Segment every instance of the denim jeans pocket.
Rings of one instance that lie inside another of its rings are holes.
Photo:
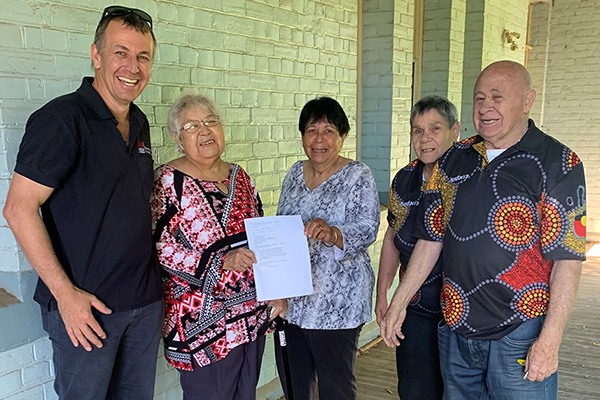
[[[536,341],[538,337],[543,325],[545,317],[541,316],[523,323],[513,331],[503,337],[504,338],[499,339],[507,344],[521,347],[523,346],[527,346],[527,348]]]
[[[48,333],[49,325],[49,313],[48,311],[44,311],[41,313],[42,325],[42,326],[45,332]]]
[[[48,333],[50,340],[56,340],[61,332],[61,327],[64,332],[64,326],[62,322],[61,316],[58,310],[50,310],[52,311],[42,312],[42,321],[44,330]]]
[[[445,321],[446,320],[442,318],[438,323],[437,325],[438,333],[441,329],[442,331],[445,327],[447,329],[448,327]]]
[[[525,380],[525,370],[521,360],[526,360],[530,347],[537,339],[544,323],[544,316],[524,322],[511,332],[496,342],[492,342],[492,353],[488,373],[487,384],[491,393],[495,393],[495,398],[500,399],[520,400],[543,399],[556,399],[556,374],[542,382]]]

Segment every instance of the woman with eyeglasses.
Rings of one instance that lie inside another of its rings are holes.
[[[259,196],[249,176],[239,165],[225,162],[221,158],[225,146],[222,115],[213,101],[201,95],[189,93],[178,98],[168,112],[168,129],[183,156],[157,168],[151,204],[156,248],[163,274],[166,313],[163,333],[166,360],[179,370],[184,399],[222,400],[229,399],[243,400],[254,399],[265,341],[265,335],[270,329],[268,307],[273,306],[272,317],[285,315],[287,304],[285,300],[262,302],[256,300],[254,276],[252,266],[256,259],[252,251],[247,248],[244,219],[262,216],[263,212]]]

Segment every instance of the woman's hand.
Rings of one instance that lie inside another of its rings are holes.
[[[317,218],[307,221],[305,226],[304,233],[307,237],[329,243],[333,243],[334,245],[338,245],[338,242],[341,237],[341,232],[336,228],[328,225],[322,218]]]
[[[257,263],[254,253],[250,249],[244,248],[239,248],[239,249],[226,253],[223,263],[222,268],[225,270],[231,270],[241,272],[243,272],[255,263]]]
[[[381,321],[385,315],[388,309],[388,302],[386,294],[382,295],[377,294],[376,298],[375,313],[376,317],[376,321],[379,326],[381,326]]]
[[[288,303],[287,299],[277,299],[275,300],[271,300],[267,301],[268,306],[271,310],[269,318],[269,321],[271,321],[278,316],[284,319],[287,311]]]

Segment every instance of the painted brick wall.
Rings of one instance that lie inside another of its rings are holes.
[[[482,68],[484,20],[484,2],[476,1],[468,1],[466,6],[465,25],[465,33],[462,90],[461,113],[460,121],[461,123],[461,130],[460,139],[472,136],[475,133],[472,125],[473,89],[475,80]]]
[[[461,138],[469,137],[475,134],[472,121],[473,91],[475,81],[481,70],[494,61],[506,59],[524,63],[524,49],[527,24],[528,0],[483,0],[485,1],[467,1],[466,16],[464,66],[462,87]],[[521,36],[518,42],[520,48],[515,51],[510,50],[510,46],[504,43],[502,35],[505,28],[512,32],[519,32]]]
[[[505,59],[516,61],[522,63],[524,60],[528,10],[529,0],[486,0],[484,15],[485,21],[483,53],[483,63],[484,67],[495,61]],[[520,34],[520,39],[517,40],[518,50],[512,51],[509,45],[504,43],[503,38],[503,31],[506,29],[512,32],[516,32]]]
[[[43,338],[0,354],[0,399],[11,400],[53,400],[58,399],[53,387],[54,370],[52,362],[52,346],[48,338]],[[183,396],[179,384],[179,375],[165,360],[159,353],[157,364],[155,400],[179,400]]]
[[[547,81],[548,61],[548,57],[550,41],[550,26],[552,11],[551,2],[532,4],[530,31],[530,38],[529,43],[532,47],[528,54],[527,67],[532,77],[533,82],[537,95],[533,106],[530,115],[539,127],[543,128],[544,122],[544,112]]]
[[[361,142],[361,159],[370,166],[375,178],[379,193],[389,190],[389,179],[390,171],[389,160],[391,152],[391,128],[393,72],[392,70],[393,54],[394,26],[394,0],[363,0],[362,5],[362,52],[361,56],[362,68],[361,83],[362,87]]]
[[[410,159],[410,128],[409,117],[412,104],[412,79],[414,10],[414,0],[395,0],[394,15],[394,50],[392,68],[393,73],[392,112],[392,121],[390,166],[388,190],[392,180],[398,170],[404,167]]]
[[[335,96],[344,107],[353,123],[356,118],[356,43],[357,3],[350,0],[322,1],[227,1],[203,2],[199,7],[184,1],[148,1],[134,3],[156,17],[155,29],[159,47],[150,85],[142,95],[140,104],[151,121],[153,142],[157,162],[166,162],[176,154],[164,126],[169,105],[184,89],[193,87],[215,98],[228,119],[226,159],[241,163],[256,181],[268,213],[274,213],[278,187],[289,166],[302,155],[297,124],[300,108],[317,95]],[[78,87],[82,75],[90,75],[89,47],[102,4],[92,8],[77,0],[28,2],[15,0],[5,0],[0,21],[0,34],[4,56],[0,62],[0,75],[2,146],[0,150],[0,198],[4,198],[24,124],[29,114],[50,99]],[[354,124],[343,152],[350,157],[356,157]],[[11,236],[2,230],[0,241],[9,244]]]
[[[454,102],[460,114],[462,106],[462,84],[463,76],[462,72],[464,65],[464,42],[465,30],[466,8],[467,0],[453,0],[452,5],[451,20],[449,40],[450,41],[449,52],[448,96],[448,99]]]
[[[409,161],[410,146],[408,117],[410,112],[411,102],[412,63],[414,2],[403,0],[364,0],[363,4],[362,43],[362,102],[361,159],[370,166],[374,174],[381,199],[386,203],[391,179],[399,169]]]
[[[148,12],[159,17],[156,34],[160,44],[157,64],[153,71],[151,84],[142,96],[147,113],[153,116],[154,130],[153,140],[158,162],[166,162],[175,155],[164,125],[169,104],[184,88],[194,87],[216,99],[227,119],[225,159],[241,164],[254,180],[263,200],[266,214],[274,214],[282,179],[293,162],[303,157],[297,123],[300,109],[309,100],[319,95],[328,95],[337,98],[346,111],[352,123],[351,133],[345,143],[344,154],[354,159],[356,155],[356,50],[357,4],[349,0],[326,2],[296,0],[275,2],[274,1],[204,1],[201,7],[169,2],[149,3]],[[162,18],[169,24],[160,24]]]
[[[52,357],[52,350],[50,342],[46,339],[42,339],[34,342],[0,354],[0,398],[8,400],[27,399],[57,399],[52,386],[53,368],[51,359]]]
[[[465,21],[466,0],[425,0],[424,5],[423,59],[422,91],[423,96],[434,94],[446,97],[454,103],[460,112],[462,97],[462,85],[464,53]]]
[[[600,236],[600,133],[597,128],[600,123],[600,116],[597,111],[600,107],[600,29],[597,22],[600,18],[600,0],[556,0],[551,11],[550,34],[546,85],[543,114],[543,127],[545,131],[567,145],[579,155],[583,162],[586,170],[587,198],[587,224],[589,236],[597,241]],[[534,12],[545,12],[542,7],[534,8]],[[533,80],[540,79],[537,73]]]
[[[241,163],[253,178],[262,197],[266,214],[275,214],[282,179],[293,162],[304,157],[297,125],[300,110],[307,101],[319,95],[329,95],[339,100],[351,120],[351,130],[342,154],[356,159],[357,2],[353,0],[219,0],[215,1],[155,0],[122,0],[122,4],[138,7],[150,13],[155,21],[155,32],[159,45],[151,81],[138,102],[150,119],[153,148],[157,164],[168,161],[177,154],[165,128],[167,111],[173,100],[185,89],[195,88],[214,98],[222,108],[227,119],[225,160]],[[77,89],[83,75],[92,75],[89,52],[92,36],[102,8],[114,2],[107,0],[92,2],[88,0],[3,0],[0,18],[0,46],[3,54],[0,61],[0,207],[3,206],[25,123],[29,115],[52,98]],[[35,359],[33,346],[48,346],[47,339],[40,338],[39,329],[28,326],[22,333],[20,340],[31,343],[5,350],[5,336],[0,340],[0,388],[0,398],[45,398],[43,393],[52,393],[49,383],[53,373],[48,359]],[[0,218],[0,285],[7,288],[30,270],[4,220]],[[176,372],[159,359],[156,399],[180,398]],[[19,295],[28,310],[24,316],[11,307],[1,311],[30,325],[39,323],[30,288]],[[260,384],[268,383],[276,376],[271,343],[267,343]],[[15,353],[28,354],[27,363],[12,365]],[[23,285],[15,282],[13,292]]]

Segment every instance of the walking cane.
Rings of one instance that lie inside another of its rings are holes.
[[[287,385],[287,400],[293,400],[293,394],[289,360],[288,356],[285,330],[287,327],[289,321],[278,316],[274,320],[277,333],[275,337],[276,342],[278,343],[282,353],[282,359],[284,368],[286,387]]]

